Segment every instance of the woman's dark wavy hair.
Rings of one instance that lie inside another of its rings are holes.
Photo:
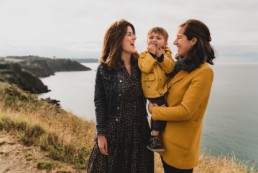
[[[198,66],[203,63],[206,62],[212,65],[214,64],[213,61],[213,59],[215,59],[214,51],[211,45],[210,44],[211,39],[210,32],[207,26],[202,22],[198,20],[191,19],[189,20],[188,20],[184,23],[180,25],[180,27],[184,27],[185,30],[184,33],[186,36],[188,40],[190,40],[195,37],[196,39],[197,37],[197,42],[189,51],[185,58],[186,62],[194,63]]]
[[[122,42],[124,37],[127,33],[127,28],[129,25],[132,29],[134,34],[135,34],[135,29],[133,25],[129,22],[123,19],[122,19],[113,23],[106,31],[104,38],[103,44],[102,53],[99,59],[99,62],[107,65],[108,69],[112,70],[113,69],[117,69],[118,65],[118,62],[121,61],[121,57],[123,49],[122,46]],[[132,55],[134,59],[135,58],[138,58],[138,54],[137,53]]]

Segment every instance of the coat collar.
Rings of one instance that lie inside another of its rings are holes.
[[[169,87],[174,84],[178,82],[184,78],[185,76],[189,74],[189,72],[184,70],[181,70],[181,71],[177,73],[174,77],[174,78],[171,79],[168,83],[168,87]],[[206,63],[203,64],[201,64],[197,69],[207,66],[209,65]],[[195,68],[194,72],[196,70]],[[191,73],[194,71],[190,72]]]
[[[172,77],[172,81],[171,79],[169,83],[168,82],[168,87],[169,87],[174,84],[178,82],[184,78],[184,77],[188,74],[190,73],[184,70],[179,71],[181,72],[177,72],[179,73],[175,75],[173,79]]]

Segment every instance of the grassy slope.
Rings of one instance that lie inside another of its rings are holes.
[[[85,169],[94,140],[94,136],[95,126],[94,122],[81,119],[68,112],[63,111],[59,108],[42,101],[38,101],[37,97],[8,84],[0,82],[0,130],[13,134],[19,137],[24,145],[31,146],[39,146],[43,151],[48,153],[48,157],[51,159],[63,162],[70,164],[79,169]],[[237,164],[235,157],[214,157],[207,155],[202,155],[199,166],[195,169],[195,173],[217,172],[230,173],[234,172],[241,173],[248,172],[245,164]],[[155,173],[163,173],[158,154],[155,154]],[[249,170],[251,173],[257,171]]]

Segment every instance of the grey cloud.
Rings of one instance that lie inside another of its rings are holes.
[[[147,0],[139,1],[133,0],[129,1],[113,0],[106,1],[102,0],[90,1],[86,0],[65,0],[61,1],[57,0],[25,0],[21,1],[17,0],[0,0],[0,19],[2,26],[0,34],[0,44],[1,54],[11,53],[13,48],[13,53],[26,54],[34,53],[45,54],[56,56],[66,56],[81,57],[88,54],[95,57],[99,56],[101,49],[104,33],[109,25],[116,20],[123,18],[128,20],[133,23],[136,28],[137,39],[136,46],[139,51],[143,51],[146,46],[146,35],[149,29],[154,26],[162,26],[169,32],[169,44],[171,47],[178,27],[181,23],[190,18],[194,18],[202,20],[209,26],[216,49],[220,56],[229,55],[240,55],[248,53],[258,54],[254,48],[258,47],[258,24],[255,23],[258,16],[258,10],[257,12],[258,1],[254,0],[218,0],[214,1],[208,0],[197,0],[193,1],[183,0],[178,1],[164,0],[160,1],[156,0]],[[175,54],[177,48],[172,47]],[[239,50],[236,54],[235,48]]]

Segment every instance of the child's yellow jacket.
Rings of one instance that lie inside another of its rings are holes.
[[[170,73],[173,69],[175,64],[175,62],[172,58],[172,54],[170,48],[167,47],[163,49],[164,51],[164,58],[163,62],[159,63],[155,58],[153,58],[151,54],[146,51],[140,54],[138,62],[138,65],[142,73],[142,75],[141,79],[143,91],[146,98],[155,98],[163,96],[167,91],[167,78],[166,74]]]

